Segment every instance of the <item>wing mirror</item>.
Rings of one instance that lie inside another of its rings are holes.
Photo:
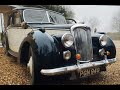
[[[74,19],[66,19],[68,24],[77,23]]]
[[[23,29],[27,29],[28,27],[27,23],[26,22],[22,22],[21,25],[21,26]]]

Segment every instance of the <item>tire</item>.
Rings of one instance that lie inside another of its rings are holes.
[[[36,58],[33,52],[31,47],[30,46],[29,53],[29,60],[27,64],[27,66],[29,70],[30,76],[31,74],[31,79],[30,84],[33,85],[37,85],[42,84],[42,75],[40,73],[40,69],[37,64],[36,59],[35,61]]]
[[[5,51],[5,55],[10,56],[9,51],[8,53],[9,47],[8,41],[6,37],[4,37],[4,41],[3,46]]]

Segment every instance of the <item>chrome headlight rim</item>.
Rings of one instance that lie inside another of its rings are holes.
[[[109,38],[105,35],[101,35],[99,39],[99,42],[101,46],[105,46],[107,43],[107,38]]]
[[[68,49],[67,51],[63,51],[63,58],[68,61],[71,57],[71,53]]]
[[[67,48],[72,46],[74,42],[74,38],[72,34],[68,33],[66,33],[61,37],[61,41],[64,47]],[[70,36],[72,39],[73,40],[70,40]],[[69,43],[68,44],[68,42],[69,42]]]

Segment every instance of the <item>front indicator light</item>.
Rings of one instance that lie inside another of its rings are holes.
[[[79,60],[81,59],[81,55],[80,54],[76,54],[76,59]]]

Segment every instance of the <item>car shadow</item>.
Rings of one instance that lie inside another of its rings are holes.
[[[93,75],[85,77],[80,78],[76,80],[68,81],[63,82],[61,85],[96,85],[100,82],[103,81],[104,77],[103,72]]]

